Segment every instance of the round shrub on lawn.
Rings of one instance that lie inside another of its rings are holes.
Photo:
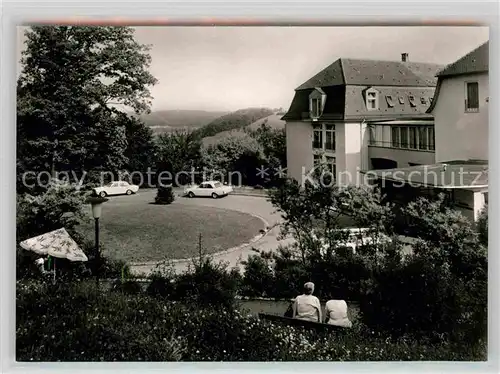
[[[167,205],[172,203],[175,199],[175,195],[171,186],[167,186],[167,187],[163,186],[159,186],[157,191],[157,195],[155,198],[155,203],[158,204]]]

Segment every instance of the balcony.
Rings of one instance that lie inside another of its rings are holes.
[[[425,146],[421,145],[417,145],[410,147],[407,143],[403,143],[392,142],[388,141],[370,140],[369,145],[369,146],[374,147],[390,148],[403,150],[426,151],[434,152],[436,147],[432,144],[426,144]]]

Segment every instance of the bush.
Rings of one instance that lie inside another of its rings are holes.
[[[362,327],[358,327],[333,334],[319,334],[303,329],[263,321],[234,309],[219,310],[172,302],[166,302],[139,295],[126,295],[122,293],[96,294],[93,283],[64,284],[54,287],[36,283],[17,283],[16,356],[17,361],[254,361],[334,361],[429,360],[484,360],[486,352],[484,343],[474,346],[466,340],[456,344],[445,343],[436,344],[423,340],[417,341],[406,337],[395,339]],[[75,305],[79,310],[75,314]]]
[[[177,326],[165,320],[168,315],[160,302],[138,295],[133,296],[120,293],[96,293],[93,282],[74,284],[62,284],[55,286],[18,286],[17,311],[16,352],[17,360],[26,361],[175,361],[180,360],[186,347],[185,340],[177,334]],[[177,313],[172,317],[180,320],[181,315]]]
[[[115,282],[113,286],[113,290],[116,291],[121,292],[128,295],[139,295],[143,290],[140,284],[137,282],[133,280],[128,280],[122,281],[120,280]]]
[[[275,283],[273,271],[268,260],[259,255],[250,255],[244,264],[244,275],[242,287],[242,295],[247,296],[270,296],[274,294],[274,283]]]
[[[82,238],[76,230],[77,226],[87,218],[84,209],[85,194],[81,193],[75,186],[61,183],[53,180],[45,190],[39,191],[38,195],[23,194],[17,196],[16,227],[16,238],[17,242],[55,230],[59,229],[64,227],[77,243],[82,243]],[[18,280],[24,277],[38,277],[40,274],[39,269],[34,265],[34,261],[41,256],[25,250],[18,246],[16,250],[16,275]],[[70,265],[74,268],[77,265]],[[60,265],[65,265],[62,261]]]
[[[157,204],[161,204],[165,205],[170,204],[175,200],[175,195],[171,186],[167,186],[167,187],[163,186],[159,186],[158,188],[157,195],[155,198],[155,203]]]
[[[63,184],[53,181],[44,192],[35,196],[27,194],[19,195],[17,197],[16,226],[17,230],[17,240],[20,241],[64,227],[72,236],[76,236],[75,228],[86,218],[86,214],[84,206],[85,196],[74,185]]]
[[[436,248],[423,241],[415,250],[415,254],[408,256],[400,261],[387,261],[373,271],[369,286],[360,300],[360,310],[363,320],[367,325],[401,335],[409,333],[420,337],[424,336],[460,340],[476,341],[485,337],[487,330],[487,261],[486,252],[479,248],[471,248],[467,250],[457,248],[457,253],[451,254],[463,259],[451,259],[442,248]]]
[[[240,273],[235,270],[227,271],[227,265],[221,263],[215,264],[210,257],[202,258],[198,262],[194,263],[194,268],[180,275],[176,278],[174,294],[172,297],[175,300],[189,301],[202,306],[210,306],[216,308],[232,308],[235,302],[235,298],[239,288],[240,282]]]

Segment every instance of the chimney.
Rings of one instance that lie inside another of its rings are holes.
[[[408,61],[408,57],[409,57],[408,53],[402,53],[401,56],[401,60],[402,62],[406,62]]]

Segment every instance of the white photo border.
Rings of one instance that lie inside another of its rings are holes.
[[[500,229],[489,230],[489,311],[489,327],[488,362],[468,363],[428,362],[392,362],[326,363],[322,362],[266,363],[35,363],[15,363],[15,173],[16,157],[15,153],[16,135],[15,129],[16,81],[16,25],[44,22],[50,23],[107,22],[138,25],[167,24],[278,25],[397,25],[458,25],[481,24],[490,26],[490,96],[496,105],[490,105],[490,155],[489,220],[492,228],[500,227],[499,193],[500,189],[499,174],[500,148],[497,143],[500,138],[498,97],[499,67],[498,6],[497,1],[388,1],[383,3],[351,0],[347,2],[307,1],[195,1],[146,1],[106,0],[85,2],[81,1],[31,1],[15,0],[2,3],[2,37],[0,70],[2,135],[0,139],[0,160],[3,177],[0,183],[2,258],[0,262],[1,290],[1,341],[2,373],[35,372],[45,373],[99,371],[147,372],[157,370],[200,372],[211,370],[235,370],[249,372],[291,372],[302,370],[313,372],[354,372],[358,371],[373,372],[499,372],[498,311]]]

